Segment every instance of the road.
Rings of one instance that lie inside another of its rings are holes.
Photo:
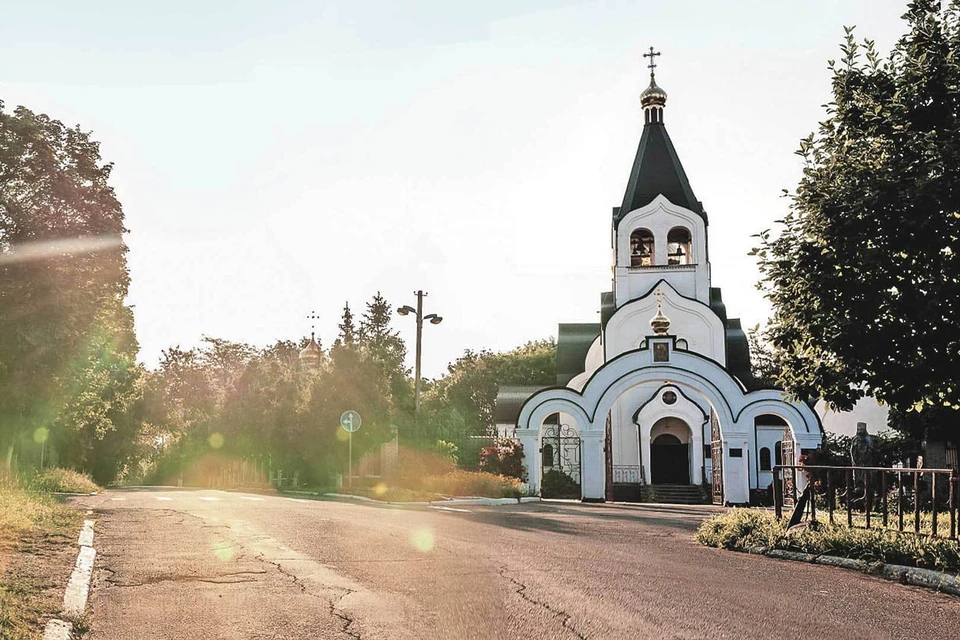
[[[955,638],[960,625],[960,599],[829,567],[807,565],[701,547],[692,540],[697,524],[715,508],[656,505],[588,504],[548,502],[501,507],[405,508],[204,490],[115,490],[77,500],[96,517],[98,561],[91,601],[91,637],[95,640],[206,639],[545,638]]]

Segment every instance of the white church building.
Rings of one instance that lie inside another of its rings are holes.
[[[557,386],[541,389],[502,387],[498,396],[497,423],[522,441],[530,486],[536,492],[548,472],[578,486],[582,501],[641,499],[675,499],[701,495],[717,503],[737,504],[750,502],[752,490],[765,489],[772,483],[771,467],[787,455],[786,463],[822,443],[822,422],[807,404],[786,402],[780,390],[754,388],[746,338],[737,319],[728,318],[719,290],[711,286],[707,214],[693,192],[664,124],[665,92],[656,85],[651,62],[650,86],[641,94],[644,126],[621,206],[613,208],[611,227],[613,258],[612,290],[601,294],[600,323],[559,325]]]

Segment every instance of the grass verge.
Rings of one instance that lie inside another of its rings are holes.
[[[697,542],[708,546],[745,551],[760,548],[766,550],[779,549],[819,555],[823,554],[873,562],[880,562],[932,569],[954,574],[960,573],[960,544],[949,539],[881,529],[864,529],[822,522],[810,523],[806,526],[787,530],[785,520],[778,521],[772,513],[754,509],[735,509],[713,516],[702,523],[696,535]]]
[[[41,557],[46,551],[40,549],[49,544],[66,545],[77,535],[83,514],[57,502],[53,497],[7,484],[0,484],[0,639],[19,640],[38,637],[45,619],[57,611],[55,599],[52,604],[44,594],[52,581],[45,571],[32,571],[29,562],[21,562],[16,551]]]
[[[88,476],[73,470],[60,468],[51,468],[31,475],[21,477],[20,486],[26,489],[43,492],[84,493],[92,493],[100,490],[99,486]]]

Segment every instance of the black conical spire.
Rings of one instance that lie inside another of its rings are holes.
[[[659,195],[663,195],[672,203],[693,211],[706,220],[707,216],[693,192],[678,156],[663,123],[663,111],[667,97],[666,92],[656,84],[654,70],[656,66],[653,59],[661,54],[651,49],[644,57],[650,57],[650,85],[640,96],[645,115],[645,124],[621,207],[616,211],[615,224],[628,213],[650,203]]]

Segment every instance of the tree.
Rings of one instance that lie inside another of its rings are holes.
[[[392,316],[392,307],[378,291],[367,305],[359,326],[358,339],[360,345],[369,355],[373,359],[379,363],[385,372],[391,379],[404,376],[406,372],[403,365],[406,354],[405,344],[401,338],[398,331],[391,328]]]
[[[353,314],[349,307],[349,303],[345,303],[341,321],[338,326],[339,330],[339,334],[334,344],[334,347],[347,346],[352,346],[356,341],[356,331],[353,318]]]
[[[840,410],[850,410],[857,399],[868,393],[900,413],[938,406],[956,409],[960,404],[960,323],[956,322],[960,300],[960,87],[960,5],[953,1],[946,10],[933,0],[914,0],[904,17],[910,29],[883,61],[870,40],[859,45],[848,27],[840,65],[831,62],[833,97],[817,133],[801,141],[798,153],[804,161],[803,174],[778,238],[761,232],[757,254],[763,279],[761,286],[775,308],[769,334],[774,347],[784,355],[779,381],[792,395],[804,399],[821,397]]]
[[[751,365],[751,373],[752,379],[750,386],[758,388],[770,388],[776,386],[779,373],[781,369],[780,355],[772,346],[766,338],[766,332],[761,331],[759,324],[748,330],[747,335]]]
[[[8,114],[0,101],[0,334],[0,446],[7,460],[27,454],[35,429],[48,427],[61,461],[79,468],[91,468],[93,451],[124,422],[124,438],[136,439],[137,425],[125,422],[140,390],[132,312],[124,303],[129,282],[123,233],[123,210],[109,183],[112,165],[101,160],[98,144],[87,133],[20,106]]]
[[[464,446],[464,439],[472,435],[488,435],[493,423],[497,392],[500,385],[555,385],[556,375],[556,342],[552,338],[531,342],[506,352],[496,353],[488,351],[476,352],[469,350],[448,367],[448,375],[431,383],[424,391],[423,411],[426,423],[436,438],[452,440],[461,445],[461,462],[470,463],[469,454]]]

